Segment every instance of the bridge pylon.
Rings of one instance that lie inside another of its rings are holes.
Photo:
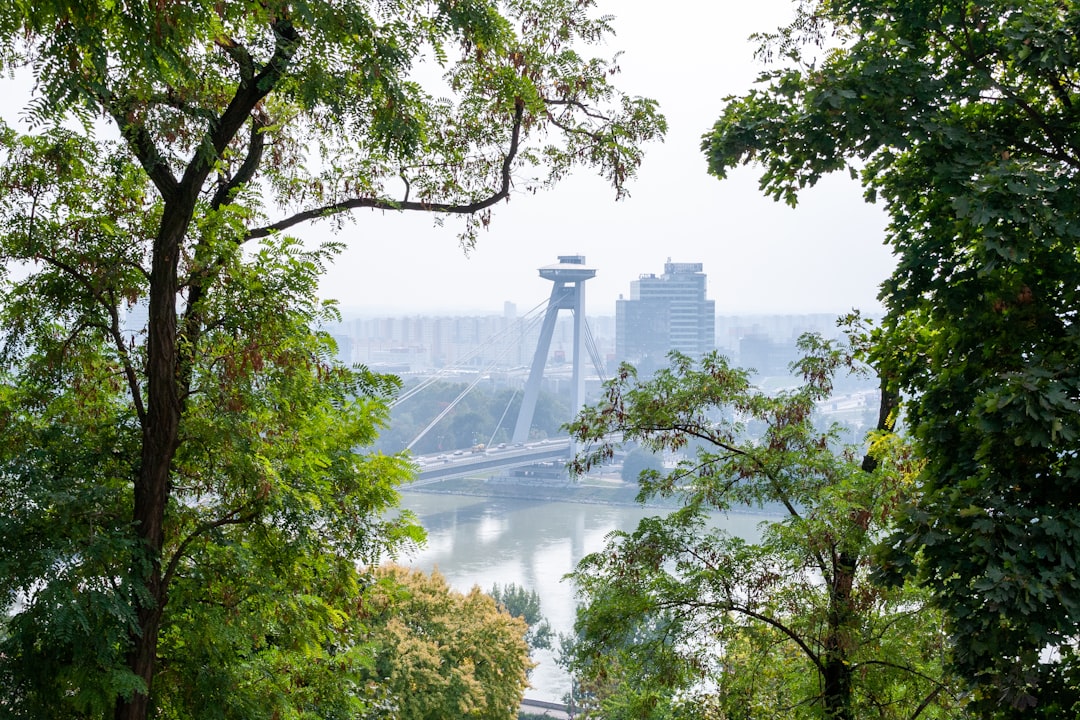
[[[554,283],[542,326],[539,340],[533,360],[513,434],[513,443],[527,442],[531,426],[558,312],[562,309],[572,310],[574,318],[574,335],[572,365],[572,412],[577,413],[584,401],[584,376],[583,369],[586,325],[584,311],[584,282],[596,275],[596,269],[585,267],[585,258],[581,255],[558,256],[558,263],[539,268],[540,276]]]

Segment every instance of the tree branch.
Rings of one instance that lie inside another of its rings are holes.
[[[396,201],[383,198],[355,198],[304,211],[263,227],[252,229],[245,239],[261,238],[305,222],[334,215],[360,208],[469,215],[488,208],[509,197],[511,186],[511,174],[512,164],[519,151],[521,126],[524,112],[524,102],[519,99],[515,104],[515,109],[510,143],[500,169],[500,187],[485,198],[466,204],[411,201]]]
[[[593,110],[593,109],[577,100],[563,99],[544,99],[543,101],[546,105],[563,106],[575,108],[581,112],[586,116],[606,124],[611,122],[610,118]]]
[[[853,665],[853,669],[868,665],[877,665],[903,671],[921,678],[934,685],[943,688],[947,687],[941,681],[925,674],[910,667],[885,660],[870,659],[862,662],[858,662]]]
[[[931,684],[935,688],[922,702],[911,717],[914,720],[940,692],[945,691],[952,697],[956,697],[949,690],[948,686],[939,680],[929,676],[908,666],[898,664],[883,660],[872,660],[874,659],[857,663],[851,667],[853,671],[860,667],[868,665],[877,665],[890,668],[911,674],[924,680]]]
[[[940,684],[937,688],[936,686],[932,692],[926,696],[910,717],[910,720],[916,720],[937,696],[944,688]]]
[[[238,43],[231,37],[223,37],[216,40],[215,44],[224,50],[227,55],[236,63],[240,76],[242,82],[249,82],[254,78],[255,70],[255,66],[250,54],[245,46]]]
[[[242,508],[237,508],[217,520],[206,522],[196,527],[179,545],[176,551],[170,559],[162,578],[162,588],[166,592],[180,561],[184,556],[187,549],[193,541],[203,534],[213,529],[230,525],[242,524],[250,521],[257,517],[257,512],[253,510],[245,515],[240,515]]]
[[[789,628],[782,622],[770,616],[752,610],[733,601],[719,603],[689,603],[694,605],[738,613],[763,623],[779,631],[786,636],[799,647],[820,672],[824,674],[824,667],[819,657],[795,631]]]
[[[196,150],[183,176],[180,187],[184,190],[184,200],[194,205],[197,194],[218,160],[246,122],[252,123],[247,155],[235,177],[216,192],[212,200],[216,208],[228,202],[233,191],[252,177],[261,162],[265,141],[261,131],[264,124],[258,114],[253,112],[265,96],[271,92],[284,75],[300,42],[300,35],[288,19],[278,19],[271,25],[275,36],[275,48],[272,57],[257,75],[249,76],[247,51],[237,45],[227,52],[240,64],[242,77],[235,95],[216,122],[211,121],[206,142],[212,147],[212,153],[204,145]],[[185,402],[189,395],[193,364],[192,355],[201,335],[201,311],[199,307],[204,290],[198,277],[192,279],[187,309],[183,322],[182,332],[187,350],[186,354],[178,356],[176,374],[179,383],[181,402]]]
[[[573,127],[558,121],[552,114],[548,113],[548,118],[550,122],[564,132],[574,135],[581,135],[589,138],[595,142],[599,143],[604,141],[603,135],[596,131]]]
[[[1076,168],[1080,168],[1080,160],[1067,152],[1069,144],[1066,140],[1057,137],[1057,132],[1050,124],[1044,114],[1038,111],[1026,101],[1012,88],[997,80],[992,69],[988,67],[982,58],[971,52],[971,37],[965,15],[961,20],[961,28],[968,42],[963,47],[950,35],[942,31],[939,36],[957,54],[967,59],[971,66],[978,69],[989,82],[991,86],[1003,94],[1021,110],[1043,132],[1054,152],[1048,153],[1042,148],[1028,146],[1033,149],[1043,155]]]
[[[164,95],[155,95],[150,97],[148,103],[158,103],[169,107],[180,112],[182,114],[195,119],[206,121],[213,121],[215,116],[211,110],[206,108],[195,106],[185,102],[176,94],[173,88],[169,87]]]
[[[146,413],[137,374],[133,365],[126,345],[120,330],[119,321],[119,313],[114,303],[110,303],[108,310],[110,317],[109,333],[116,347],[129,388],[140,424],[145,426]]]
[[[117,351],[140,423],[145,423],[146,415],[137,375],[119,328],[119,314],[115,303],[104,297],[102,293],[95,288],[89,277],[64,261],[50,255],[40,255],[41,260],[68,275],[85,288],[90,295],[111,319],[108,325],[94,325],[109,336]]]
[[[880,376],[879,381],[880,392],[878,420],[875,429],[884,432],[892,432],[895,425],[895,413],[899,407],[900,403],[899,393],[891,385],[886,378]],[[861,471],[868,473],[874,472],[878,466],[878,460],[867,452],[864,456],[861,465]]]
[[[778,479],[763,461],[754,454],[732,445],[708,433],[702,433],[689,426],[675,426],[675,429],[697,438],[702,439],[731,454],[748,459],[769,482],[773,487],[779,500],[792,518],[799,520],[803,519],[782,490]]]
[[[144,125],[135,123],[129,116],[133,114],[133,107],[128,103],[120,103],[107,92],[100,97],[102,104],[108,111],[117,125],[131,150],[158,190],[164,200],[168,202],[174,198],[179,188],[179,184],[161,153],[155,144],[153,138]]]
[[[181,181],[182,187],[190,189],[199,188],[216,163],[242,126],[251,118],[251,112],[276,86],[286,72],[300,42],[300,35],[288,19],[278,19],[271,26],[276,37],[274,53],[259,73],[250,79],[242,77],[235,95],[217,120],[211,123],[207,139],[214,153],[208,153],[205,148],[198,148],[195,155],[189,163]]]
[[[265,146],[265,136],[262,131],[265,126],[265,119],[260,113],[256,113],[251,116],[251,131],[248,143],[248,151],[243,162],[231,179],[221,185],[212,198],[211,203],[214,210],[219,209],[231,200],[231,196],[234,191],[251,180],[261,163]]]

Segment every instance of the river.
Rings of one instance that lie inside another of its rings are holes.
[[[488,592],[496,582],[501,586],[511,583],[539,592],[542,611],[556,632],[568,633],[572,630],[576,605],[572,586],[564,578],[584,555],[601,550],[608,534],[615,530],[632,530],[643,517],[664,514],[665,510],[640,507],[536,501],[504,498],[402,492],[402,506],[414,512],[428,533],[427,546],[400,561],[407,565],[429,571],[437,568],[455,589],[466,592],[475,585]],[[559,702],[569,689],[569,677],[557,666],[551,651],[540,651],[533,656],[538,663],[530,678],[533,688],[526,693],[529,698]],[[766,516],[751,514],[733,514],[716,520],[733,534],[748,538],[758,537],[757,526]]]

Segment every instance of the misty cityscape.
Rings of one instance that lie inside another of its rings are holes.
[[[417,514],[428,533],[427,543],[409,562],[427,571],[440,571],[455,588],[493,587],[510,582],[536,593],[544,615],[558,634],[570,633],[578,604],[570,587],[559,581],[614,530],[632,528],[645,517],[675,508],[671,503],[638,505],[637,473],[648,467],[673,467],[681,457],[637,450],[632,443],[616,452],[609,466],[575,478],[566,470],[574,450],[564,430],[581,404],[597,403],[605,382],[627,361],[645,377],[666,366],[670,350],[698,359],[716,349],[736,365],[754,369],[753,381],[769,392],[780,392],[797,384],[788,367],[801,354],[796,341],[807,332],[838,340],[843,332],[831,314],[743,315],[717,314],[703,263],[666,261],[660,273],[644,272],[627,280],[628,290],[615,301],[616,316],[593,316],[579,310],[594,271],[582,256],[567,255],[537,270],[554,284],[549,299],[525,311],[505,302],[502,314],[462,316],[413,314],[378,318],[345,312],[342,323],[331,327],[341,360],[400,377],[404,385],[375,447],[386,454],[409,450],[417,463],[417,477],[403,491],[403,507]],[[878,387],[865,377],[840,376],[831,397],[817,408],[818,421],[844,426],[843,442],[858,443],[877,421]],[[549,704],[548,712],[564,712],[571,680],[554,648],[536,648],[528,702]],[[757,511],[732,514],[723,522],[728,531],[752,541],[758,537],[758,525],[784,509],[766,502]],[[576,324],[578,313],[586,316],[584,326]],[[750,434],[766,430],[751,424]]]
[[[582,358],[584,402],[595,400],[605,382],[624,361],[646,375],[666,365],[670,350],[698,358],[715,349],[738,366],[754,370],[758,383],[777,389],[788,384],[790,363],[800,356],[796,341],[805,333],[815,333],[831,340],[843,336],[836,314],[736,315],[716,314],[715,302],[708,298],[707,277],[703,264],[666,261],[661,273],[644,272],[627,280],[628,295],[617,298],[615,316],[593,316],[586,311],[586,349]],[[516,390],[525,386],[542,337],[542,321],[551,299],[524,312],[508,301],[500,314],[462,316],[425,314],[372,317],[344,310],[342,322],[329,328],[337,344],[340,360],[401,377],[406,388],[434,375],[445,383],[476,384],[481,391]],[[561,400],[560,423],[571,420],[575,337],[575,317],[571,305],[555,317],[543,363],[541,391]],[[850,425],[853,432],[864,432],[876,419],[876,385],[861,378],[841,378],[837,395],[822,412]],[[437,449],[456,449],[480,442],[478,434]],[[582,256],[559,256],[581,265],[587,267]],[[551,433],[551,427],[539,430],[542,438]],[[383,450],[393,451],[393,443],[382,443]],[[383,439],[396,436],[393,425]]]
[[[597,403],[605,384],[625,361],[646,376],[666,366],[672,349],[696,359],[716,349],[736,366],[753,369],[752,381],[767,393],[781,392],[797,384],[788,366],[801,356],[796,341],[807,332],[838,341],[843,335],[836,314],[724,314],[709,297],[707,268],[701,263],[665,261],[660,272],[644,271],[626,280],[627,290],[615,300],[616,315],[589,315],[586,302],[584,326],[577,326],[578,305],[587,295],[584,288],[595,271],[581,255],[564,255],[553,264],[532,270],[553,281],[552,294],[526,310],[506,301],[501,312],[483,315],[420,314],[376,316],[343,308],[341,322],[328,325],[341,362],[399,377],[403,385],[373,448],[388,455],[408,451],[416,461],[416,475],[403,488],[401,507],[416,514],[427,533],[427,542],[406,559],[407,564],[428,572],[438,571],[458,591],[509,583],[536,593],[545,617],[557,633],[570,633],[578,604],[571,587],[559,580],[600,547],[610,532],[634,527],[641,519],[672,509],[671,503],[638,504],[637,474],[642,468],[672,466],[680,459],[674,454],[652,456],[630,445],[616,453],[610,467],[573,479],[566,469],[574,451],[564,430],[582,404]],[[877,421],[879,390],[874,379],[839,374],[832,395],[815,410],[819,422],[840,424],[843,441],[858,444]],[[564,712],[571,679],[554,648],[536,648],[528,702],[548,705],[546,712]],[[723,521],[727,530],[750,541],[758,539],[758,523],[774,520],[780,508],[765,504],[756,512],[737,512]],[[146,324],[146,306],[134,306],[125,323],[131,332]],[[749,427],[751,434],[764,431],[764,426]],[[528,398],[530,381],[536,396]]]

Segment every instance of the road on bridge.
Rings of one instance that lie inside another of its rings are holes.
[[[416,480],[402,488],[421,486],[449,478],[493,470],[525,466],[545,461],[568,460],[570,455],[570,438],[557,438],[549,440],[510,446],[492,448],[481,451],[459,451],[448,453],[425,455],[414,458],[419,468]]]

